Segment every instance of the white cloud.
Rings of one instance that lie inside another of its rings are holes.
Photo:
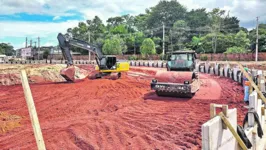
[[[56,16],[52,19],[54,20],[58,20],[62,17],[59,16]]]
[[[74,21],[69,21],[57,23],[55,23],[49,22],[51,23],[43,22],[37,22],[31,23],[33,22],[12,21],[6,21],[0,22],[0,24],[1,32],[0,37],[18,37],[35,36],[35,37],[39,36],[44,37],[50,34],[61,32],[66,32],[67,29],[78,25],[79,20],[72,20]]]
[[[132,14],[137,14],[145,12],[145,9],[156,5],[160,0],[114,0],[110,1],[104,0],[77,0],[73,1],[69,0],[60,0],[60,2],[49,0],[2,0],[0,3],[1,8],[0,10],[0,14],[12,14],[22,12],[37,14],[47,14],[55,16],[60,16],[71,15],[71,13],[65,13],[70,10],[74,10],[79,12],[87,19],[92,19],[96,14],[100,17],[105,21],[108,17],[114,16],[121,15],[121,13],[129,12]],[[230,14],[236,16],[243,22],[249,22],[255,19],[256,16],[261,16],[261,20],[266,20],[264,9],[266,6],[266,0],[206,0],[202,1],[196,0],[177,0],[189,9],[194,9],[203,7],[210,11],[211,9],[219,7],[228,10],[230,10]]]
[[[33,22],[10,21],[0,22],[0,27],[1,31],[0,35],[0,39],[4,39],[0,41],[0,42],[7,39],[15,48],[20,48],[25,46],[25,38],[28,37],[28,45],[31,38],[33,41],[33,46],[35,41],[37,42],[37,37],[41,37],[41,46],[52,46],[48,44],[57,45],[57,34],[61,32],[65,33],[68,28],[71,28],[77,26],[79,21],[77,20],[73,20],[75,21],[69,21],[58,23],[51,23],[37,22],[31,23]]]
[[[55,44],[55,42],[47,42],[43,44],[41,45],[43,46],[54,46]]]

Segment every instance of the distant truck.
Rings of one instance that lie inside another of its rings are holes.
[[[0,55],[0,63],[6,62],[5,61],[7,58],[7,56],[5,55]]]

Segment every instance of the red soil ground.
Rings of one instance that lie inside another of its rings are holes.
[[[243,116],[246,111],[242,102],[243,96],[242,87],[231,80],[205,74],[200,75],[202,85],[200,89],[192,99],[184,99],[161,97],[157,97],[155,93],[150,90],[150,78],[155,73],[151,70],[133,68],[129,73],[123,73],[121,79],[117,80],[99,79],[101,80],[84,80],[86,81],[71,84],[67,83],[56,83],[34,84],[31,87],[45,142],[47,149],[178,149],[189,149],[196,150],[201,149],[201,125],[209,119],[209,103],[228,104],[230,108],[238,108],[238,117],[239,121],[243,121]],[[14,115],[21,116],[20,126],[5,133],[0,135],[0,149],[37,149],[22,88],[19,84],[15,86],[0,86],[0,111]],[[150,77],[135,72],[150,73]]]

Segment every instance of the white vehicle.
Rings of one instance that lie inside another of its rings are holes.
[[[6,59],[7,56],[5,55],[0,55],[0,63],[3,63]]]

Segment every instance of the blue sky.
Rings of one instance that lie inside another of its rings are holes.
[[[142,0],[126,0],[128,1],[114,0],[110,1],[106,0],[77,0],[73,1],[69,0],[62,0],[58,1],[50,0],[0,0],[0,42],[4,42],[11,43],[16,49],[25,46],[25,38],[28,37],[28,41],[30,40],[37,41],[38,35],[41,39],[41,46],[57,45],[57,41],[56,37],[59,32],[66,32],[67,28],[73,27],[78,25],[78,22],[90,19],[97,15],[104,21],[110,17],[128,13],[135,15],[144,12],[146,8],[156,5],[159,0],[145,0],[145,4]],[[266,18],[264,11],[266,4],[266,0],[255,0],[251,1],[245,0],[206,0],[202,1],[194,0],[177,0],[182,4],[187,7],[188,10],[205,7],[208,10],[218,7],[226,10],[230,10],[230,15],[237,16],[241,21],[240,25],[250,29],[255,27],[255,20],[256,16],[260,16],[260,22],[265,23]]]

